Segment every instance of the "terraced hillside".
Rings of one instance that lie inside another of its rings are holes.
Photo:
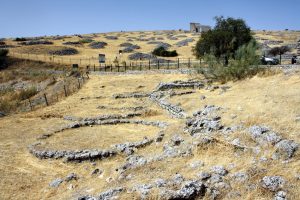
[[[175,71],[164,71],[133,74],[92,74],[84,86],[76,93],[53,105],[35,111],[0,118],[0,199],[163,199],[298,199],[300,191],[299,133],[300,129],[299,116],[300,109],[299,92],[300,83],[299,72],[278,73],[271,75],[260,75],[248,80],[223,85],[211,84],[198,75],[182,73]]]

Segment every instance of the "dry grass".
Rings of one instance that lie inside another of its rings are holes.
[[[64,45],[65,42],[77,42],[83,40],[76,36],[69,36],[64,39],[57,40],[47,39],[55,43],[52,45],[43,45],[25,46],[21,46],[11,49],[11,52],[38,54],[41,56],[37,57],[34,55],[29,55],[30,59],[49,60],[48,51],[61,49],[67,47],[71,47],[78,50],[80,54],[69,56],[63,56],[63,60],[57,57],[57,62],[61,62],[71,64],[75,62],[79,63],[81,58],[82,59],[94,57],[95,58],[92,62],[88,60],[82,61],[82,64],[87,64],[91,63],[97,65],[98,54],[102,53],[106,55],[107,63],[113,63],[113,62],[117,56],[121,64],[124,60],[128,62],[127,56],[131,53],[125,53],[120,56],[118,51],[121,49],[120,44],[127,42],[138,45],[142,48],[135,51],[137,52],[148,53],[153,51],[156,46],[155,44],[148,44],[149,41],[137,41],[139,37],[148,39],[154,37],[157,41],[165,42],[173,45],[169,50],[176,50],[179,54],[178,58],[194,58],[192,51],[192,48],[196,43],[200,36],[201,35],[195,35],[191,33],[187,33],[176,31],[172,32],[168,31],[162,32],[149,31],[145,32],[117,32],[102,34],[97,34],[95,35],[91,34],[81,35],[84,37],[91,37],[95,41],[106,42],[108,45],[103,49],[91,49],[88,42],[78,46],[74,46]],[[275,40],[280,40],[284,41],[283,45],[297,42],[300,38],[300,32],[284,31],[269,31],[265,32],[261,31],[254,31],[254,36],[258,38],[258,41],[262,42],[262,39]],[[178,47],[174,44],[190,37],[196,41],[189,43],[189,46]],[[104,36],[117,36],[118,40],[109,40]],[[171,40],[167,37],[170,32],[173,36],[178,38],[178,40]],[[18,45],[18,43],[14,41],[6,41],[10,45]],[[128,41],[129,38],[134,38],[133,41]],[[163,38],[163,40],[157,40],[159,37]],[[186,36],[184,37],[177,37],[179,36]]]
[[[261,153],[255,157],[249,153],[243,153],[237,159],[235,150],[224,142],[219,142],[214,145],[197,149],[192,157],[168,159],[151,163],[139,168],[126,171],[134,177],[130,180],[118,180],[118,173],[114,170],[124,163],[125,157],[119,156],[109,159],[95,162],[95,166],[88,162],[78,163],[65,163],[60,160],[39,160],[28,153],[27,146],[35,142],[39,135],[56,129],[67,123],[59,117],[69,115],[84,117],[104,114],[119,113],[115,110],[103,109],[96,109],[100,105],[119,107],[146,106],[151,111],[139,118],[149,120],[161,120],[169,123],[163,143],[167,141],[176,133],[182,133],[185,121],[170,118],[167,113],[146,98],[136,99],[112,99],[112,94],[137,91],[148,92],[154,89],[159,82],[165,82],[190,79],[191,75],[171,75],[154,74],[150,75],[119,75],[93,76],[79,92],[54,105],[26,114],[20,114],[0,119],[0,173],[2,177],[0,181],[0,199],[73,199],[81,195],[95,194],[120,184],[130,187],[142,183],[148,183],[158,178],[171,178],[177,171],[187,178],[193,178],[201,171],[208,171],[212,165],[223,165],[228,168],[232,162],[235,166],[230,172],[245,171],[249,172],[251,183],[257,183],[264,175],[282,175],[293,186],[288,189],[289,199],[297,199],[300,194],[298,189],[300,185],[293,176],[300,171],[298,157],[287,165],[276,160],[256,165],[251,164],[253,159],[260,159]],[[175,104],[179,103],[189,114],[207,105],[216,105],[222,107],[222,123],[226,125],[237,125],[241,124],[247,127],[254,124],[263,124],[271,127],[285,137],[300,142],[299,138],[300,124],[294,120],[300,109],[299,92],[300,81],[299,74],[287,76],[280,73],[227,84],[232,86],[227,92],[220,94],[220,89],[211,92],[207,90],[198,90],[192,94],[173,97],[169,100]],[[98,126],[82,128],[74,131],[67,131],[47,140],[49,147],[75,149],[91,147],[105,148],[112,144],[139,140],[144,136],[152,137],[158,129],[137,125],[119,125],[117,126]],[[258,187],[252,191],[247,191],[242,184],[231,184],[232,191],[241,191],[243,199],[270,199],[273,194]],[[78,174],[81,178],[76,182],[64,183],[57,189],[50,188],[47,184],[58,177],[62,178],[72,172]],[[153,144],[137,151],[137,154],[147,156],[156,155],[162,152],[162,144]],[[201,160],[206,164],[195,171],[187,166],[195,160]],[[242,132],[237,132],[232,137],[241,137],[246,143],[255,144]],[[104,174],[98,177],[91,176],[91,171],[96,168],[104,170]],[[131,194],[124,194],[123,199],[139,199]],[[263,156],[269,156],[274,149],[270,148]],[[187,142],[192,139],[187,135],[182,135]],[[200,95],[206,95],[206,100],[200,100]],[[158,195],[154,193],[152,199],[158,199]],[[113,178],[111,182],[105,181],[109,177]],[[259,169],[267,169],[267,172],[260,172]],[[71,183],[74,189],[68,189]],[[226,199],[230,198],[222,196]]]

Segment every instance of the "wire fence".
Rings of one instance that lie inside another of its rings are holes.
[[[35,96],[23,101],[22,102],[20,106],[21,110],[24,111],[31,111],[42,107],[51,105],[71,95],[79,90],[84,84],[89,77],[88,74],[86,76],[80,75],[79,77],[66,80],[58,82],[56,86],[55,84],[51,89],[44,92],[41,92]]]
[[[65,64],[69,65],[76,64],[81,68],[87,68],[93,71],[122,71],[133,70],[170,69],[177,69],[188,68],[198,66],[204,64],[203,60],[196,59],[190,58],[173,58],[163,59],[159,58],[138,60],[134,60],[114,61],[108,60],[104,63],[99,63],[98,57],[90,57],[80,58],[59,56],[35,54],[10,52],[8,56],[24,59],[38,61],[48,62],[61,64]]]
[[[53,63],[69,65],[77,64],[81,69],[85,69],[89,71],[125,72],[129,70],[140,70],[140,71],[144,70],[165,69],[183,69],[204,67],[207,65],[203,60],[199,59],[189,58],[172,58],[162,59],[160,58],[144,60],[127,60],[115,62],[107,59],[105,63],[99,63],[99,57],[81,57],[83,58],[75,57],[68,57],[60,56],[35,54],[10,52],[9,56],[23,59]],[[290,64],[290,59],[282,58],[282,64]]]

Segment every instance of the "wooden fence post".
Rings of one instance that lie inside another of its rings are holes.
[[[149,71],[151,68],[151,60],[149,58]]]
[[[191,65],[190,58],[188,58],[188,67],[189,69]]]
[[[169,59],[167,62],[167,69],[169,69],[169,65],[170,61]]]
[[[160,64],[159,60],[157,60],[157,64],[158,70],[160,68]]]
[[[67,97],[67,93],[66,86],[64,84],[64,89],[65,97]]]
[[[28,99],[31,111],[33,110],[33,108],[30,98]]]
[[[47,98],[45,93],[44,92],[44,97],[46,105],[49,106]]]
[[[126,73],[126,60],[124,63],[124,68]]]
[[[78,79],[78,89],[80,89],[80,81],[78,77],[77,81]]]
[[[178,57],[177,64],[178,70],[179,68],[179,59]]]

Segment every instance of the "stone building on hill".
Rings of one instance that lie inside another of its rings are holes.
[[[199,23],[190,23],[190,32],[197,33],[205,32],[211,29],[211,26],[206,25],[202,25]]]

